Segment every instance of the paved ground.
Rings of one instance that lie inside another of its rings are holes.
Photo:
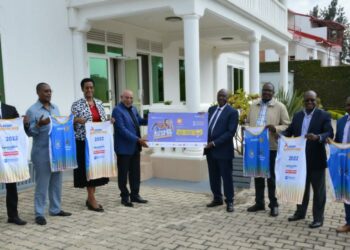
[[[72,217],[61,218],[47,216],[48,223],[45,227],[34,224],[33,211],[33,189],[29,189],[20,193],[19,209],[22,218],[28,220],[28,225],[21,227],[6,223],[5,197],[0,197],[1,210],[0,215],[0,249],[131,249],[299,249],[350,249],[350,234],[336,234],[335,229],[338,225],[343,224],[343,205],[331,202],[327,203],[325,225],[319,229],[308,229],[307,224],[312,220],[309,213],[305,221],[288,223],[286,218],[294,211],[294,205],[282,204],[280,217],[270,218],[267,211],[254,214],[246,213],[246,208],[253,200],[253,191],[249,189],[238,193],[234,214],[227,213],[224,206],[210,209],[204,205],[211,200],[209,194],[177,190],[167,187],[157,187],[145,184],[142,187],[142,196],[150,200],[148,205],[138,205],[134,208],[128,208],[121,206],[115,180],[106,186],[98,188],[97,198],[105,209],[104,213],[89,212],[84,205],[85,201],[85,190],[73,189],[71,181],[65,181],[63,192],[63,209],[73,213]]]

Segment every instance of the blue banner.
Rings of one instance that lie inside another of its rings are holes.
[[[148,145],[151,147],[203,147],[207,144],[208,128],[208,117],[207,113],[149,113],[148,120]]]
[[[349,173],[350,163],[350,144],[340,144],[332,142],[330,145],[330,157],[328,161],[328,164],[331,181],[333,185],[334,195],[335,193],[335,199],[338,201],[350,202],[350,177]]]
[[[268,129],[264,129],[260,127],[247,127],[244,131],[244,176],[255,177],[261,177],[268,178],[270,177],[269,166],[269,138]]]

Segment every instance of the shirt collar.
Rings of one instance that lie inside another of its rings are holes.
[[[37,100],[36,105],[40,108],[45,108],[45,106],[43,105],[44,104],[39,101],[41,100]],[[55,106],[50,103],[49,104],[49,105],[51,109],[55,109]]]
[[[228,105],[227,102],[224,106],[220,107],[219,105],[217,106],[217,110],[220,109],[221,111]]]
[[[308,113],[306,111],[304,107],[303,111],[305,116],[312,116],[316,108],[317,107],[315,107],[310,114],[306,114]]]
[[[259,100],[257,104],[260,105],[265,105],[272,106],[276,103],[275,102],[273,98],[272,99],[265,103],[264,103],[262,99],[260,99],[260,102]]]

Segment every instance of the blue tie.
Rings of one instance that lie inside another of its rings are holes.
[[[220,113],[221,108],[218,108],[215,114],[212,118],[209,125],[209,134],[213,133],[212,132],[213,127],[217,118],[219,113]]]

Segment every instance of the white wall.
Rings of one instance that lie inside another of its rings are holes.
[[[272,72],[270,73],[260,73],[260,90],[259,88],[260,92],[262,88],[262,85],[268,82],[272,83],[273,84],[275,88],[275,92],[277,92],[281,86],[280,81],[280,73],[278,72]],[[294,74],[292,73],[288,73],[288,91],[291,93],[293,91],[294,87]]]
[[[17,107],[20,114],[23,114],[29,106],[37,100],[35,89],[36,84],[43,81],[49,83],[53,90],[52,102],[56,103],[59,107],[62,114],[68,114],[70,109],[71,104],[74,100],[74,89],[73,84],[79,84],[73,82],[73,70],[72,41],[71,32],[67,25],[67,15],[66,2],[61,0],[38,0],[34,1],[12,0],[8,0],[0,2],[0,32],[3,57],[2,56],[3,64],[6,102]]]

